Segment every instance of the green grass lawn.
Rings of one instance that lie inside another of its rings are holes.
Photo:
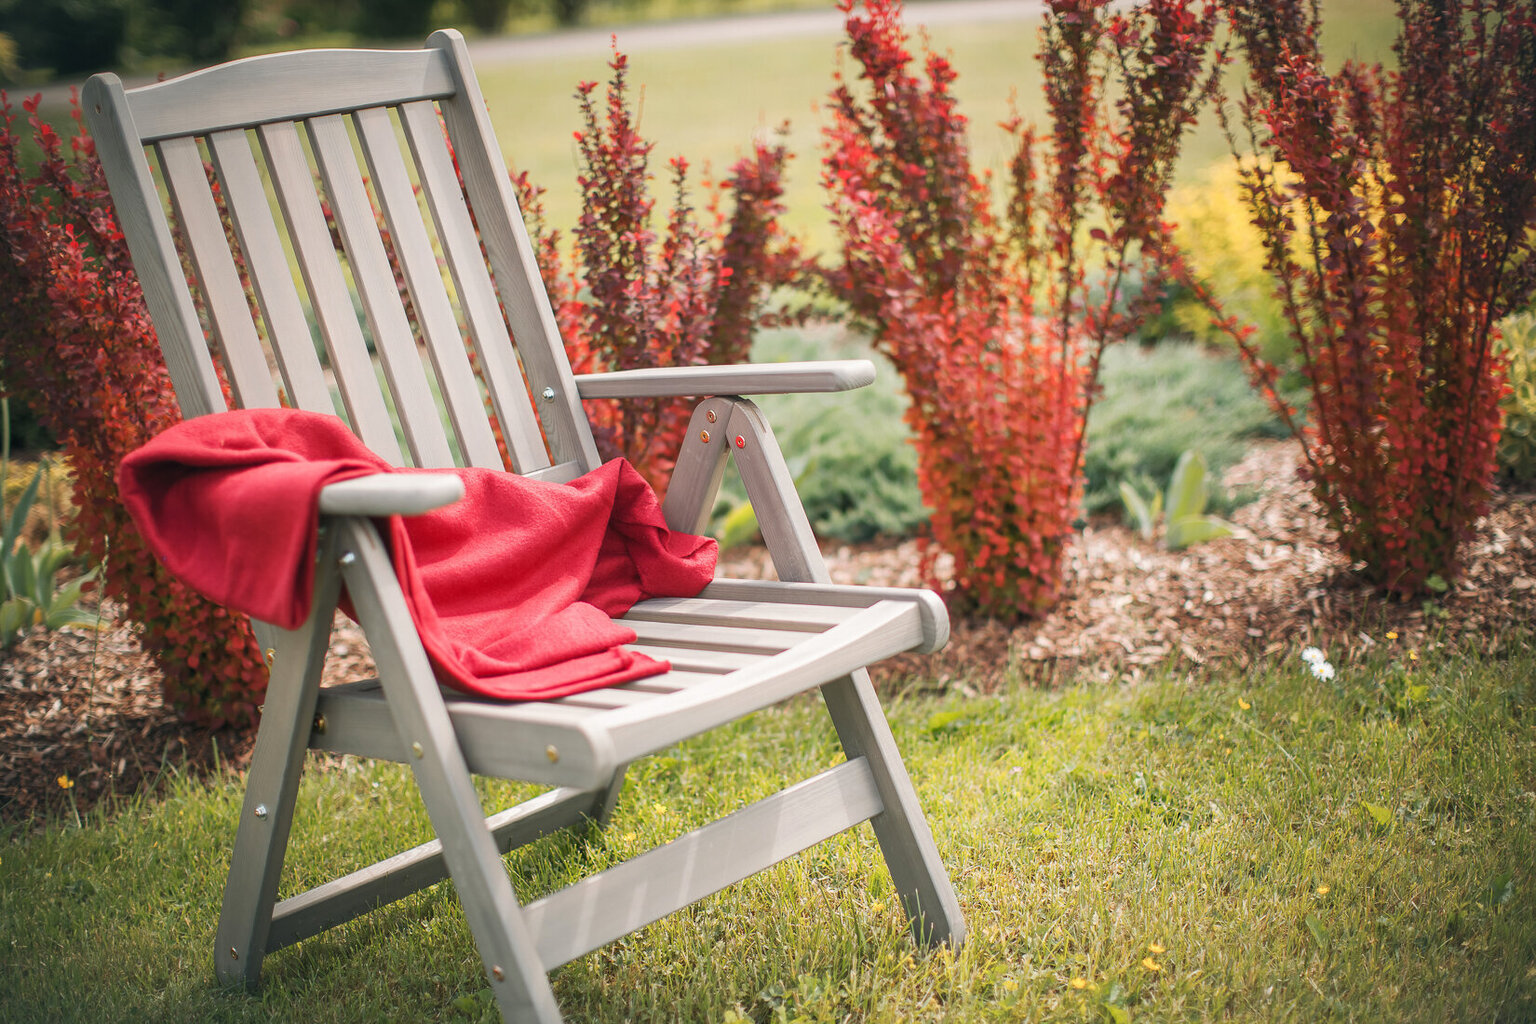
[[[1379,635],[1378,656],[1317,682],[1292,649],[1256,673],[1010,693],[982,699],[901,698],[891,707],[894,724],[970,923],[971,939],[956,955],[911,947],[866,826],[556,972],[556,992],[571,1021],[978,1021],[1528,1020],[1536,1018],[1536,658],[1523,637],[1482,655],[1404,651]],[[471,941],[451,887],[443,885],[272,957],[260,996],[217,990],[209,948],[240,793],[237,780],[174,781],[163,799],[131,801],[115,813],[0,838],[0,1021],[340,1021],[493,1019]],[[840,759],[818,707],[809,698],[676,748],[636,768],[612,827],[587,842],[559,836],[512,857],[525,898],[571,881],[775,788],[781,764],[807,775]],[[427,825],[402,769],[340,760],[306,777],[284,891],[422,840]],[[511,786],[487,784],[488,802],[512,796]]]
[[[720,176],[749,148],[754,134],[789,122],[792,161],[786,185],[787,225],[822,251],[835,242],[826,221],[819,175],[824,106],[844,43],[838,33],[759,42],[647,49],[631,57],[630,84],[644,89],[641,131],[656,143],[652,168],[664,179],[667,159],[682,154],[698,169],[708,165]],[[476,66],[507,159],[547,188],[550,225],[566,229],[577,220],[576,159],[571,134],[579,125],[574,89],[583,80],[607,81],[608,45],[599,42],[588,55],[525,59],[513,64]],[[1038,62],[1038,18],[984,24],[935,26],[928,34],[933,49],[950,57],[960,76],[952,87],[970,124],[973,164],[977,171],[1003,172],[1009,155],[1007,135],[997,126],[1016,107],[1027,118],[1044,122]],[[1390,0],[1334,0],[1326,4],[1324,49],[1332,59],[1389,60],[1396,10]],[[1186,145],[1185,175],[1200,174],[1214,162],[1230,159],[1213,117],[1207,116]],[[661,207],[671,202],[663,181],[657,180]],[[625,48],[624,26],[614,29],[619,48]]]

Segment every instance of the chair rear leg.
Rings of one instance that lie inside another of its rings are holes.
[[[614,811],[625,782],[628,765],[626,763],[617,770],[605,786],[595,791],[588,817],[590,823],[600,829],[606,828]]]
[[[914,938],[923,945],[944,942],[959,946],[966,932],[964,918],[917,797],[865,669],[861,669],[848,677],[821,687],[824,699],[848,758],[866,757],[884,807],[871,821],[891,875],[913,927]],[[767,421],[751,401],[733,399],[727,435],[734,439],[733,454],[779,578],[787,582],[831,583],[826,565],[794,488],[793,479]]]
[[[310,619],[296,631],[285,631],[266,626],[258,628],[269,662],[270,678],[250,767],[215,942],[215,975],[221,984],[255,988],[259,982],[301,774],[313,726],[322,665],[327,650],[339,587],[330,537],[323,537]]]
[[[947,943],[957,948],[965,939],[966,923],[950,880],[940,858],[929,827],[866,670],[860,669],[851,676],[822,686],[823,697],[848,759],[863,756],[869,765],[884,809],[870,820],[895,886],[911,924],[914,939],[922,946]]]

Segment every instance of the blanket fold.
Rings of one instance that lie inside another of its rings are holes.
[[[610,619],[648,597],[693,596],[714,577],[715,541],[668,530],[654,493],[632,465],[617,459],[566,485],[485,469],[416,470],[394,468],[370,451],[334,416],[284,409],[256,409],[201,416],[169,429],[124,459],[117,474],[124,502],[150,547],[177,577],[212,600],[287,629],[297,628],[308,617],[316,553],[319,492],[328,484],[375,473],[454,472],[466,485],[462,501],[415,517],[391,516],[383,533],[413,620],[441,681],[464,691],[502,699],[547,699],[665,672],[668,664],[623,647],[637,638],[631,629]]]

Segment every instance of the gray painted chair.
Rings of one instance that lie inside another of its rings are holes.
[[[215,363],[221,364],[238,405],[334,411],[333,384],[353,430],[383,457],[398,464],[502,466],[483,400],[488,393],[517,472],[559,482],[597,467],[599,458],[580,400],[659,395],[701,397],[663,507],[671,527],[701,531],[729,454],[736,459],[782,582],[716,580],[697,599],[645,601],[628,614],[642,650],[672,661],[670,674],[551,702],[493,703],[439,690],[371,516],[420,513],[458,498],[457,478],[383,475],[330,486],[322,495],[321,562],[310,621],[292,633],[255,623],[273,669],[226,886],[214,955],[219,980],[256,985],[264,956],[451,875],[503,1016],[510,1021],[560,1020],[546,972],[859,823],[870,820],[919,942],[961,942],[965,922],[864,667],[899,651],[938,649],[948,636],[944,607],[931,592],[832,586],[770,427],[746,394],[842,391],[873,379],[866,361],[659,370],[572,376],[461,36],[446,30],[413,51],[307,51],[251,58],[127,92],[112,74],[89,82],[83,102],[184,413],[191,417],[226,408]],[[663,846],[524,906],[516,900],[501,854],[553,831],[607,818],[628,762],[810,688],[819,687],[846,753],[846,762]],[[347,752],[410,764],[438,839],[279,903],[278,883],[306,749]],[[344,582],[378,665],[378,678],[322,688],[319,679],[339,590]],[[550,785],[542,796],[486,818],[472,786],[471,772]],[[378,204],[399,257],[419,327],[410,326],[372,205]],[[255,301],[249,300],[204,167],[211,162]],[[337,252],[320,203],[333,208],[343,245]],[[370,357],[356,308],[362,308],[383,373]],[[197,288],[189,287],[176,239],[184,241]],[[319,357],[304,306],[308,301],[326,354]]]

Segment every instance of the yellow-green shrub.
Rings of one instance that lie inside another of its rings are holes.
[[[1508,317],[1500,325],[1500,348],[1509,358],[1508,375],[1510,391],[1501,402],[1504,424],[1497,452],[1500,477],[1507,481],[1525,483],[1536,481],[1536,310]]]
[[[1255,339],[1264,358],[1282,368],[1291,365],[1293,344],[1264,263],[1264,251],[1243,200],[1237,171],[1228,160],[1209,167],[1195,182],[1170,191],[1166,217],[1176,224],[1175,238],[1192,265],[1214,276],[1204,282],[1228,313],[1259,329]],[[1166,329],[1184,337],[1214,345],[1230,345],[1229,337],[1212,323],[1210,309],[1195,296],[1175,288],[1167,304]]]

